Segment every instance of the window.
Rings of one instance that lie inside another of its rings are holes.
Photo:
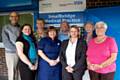
[[[32,12],[27,12],[25,13],[21,12],[23,13],[18,13],[20,14],[20,18],[19,23],[21,25],[25,24],[25,23],[33,25],[33,17]],[[9,23],[9,18],[8,13],[3,13],[5,14],[0,14],[0,48],[3,48],[2,39],[1,35],[2,33],[2,28],[4,25]]]

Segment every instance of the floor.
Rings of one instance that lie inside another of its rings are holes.
[[[84,75],[83,78],[83,80],[90,80],[89,77],[89,75],[88,70],[87,70]],[[8,80],[6,76],[2,77],[4,76],[0,76],[0,80]]]

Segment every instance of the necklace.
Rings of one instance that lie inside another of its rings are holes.
[[[98,38],[98,36],[95,40],[96,43],[101,43],[105,41],[106,37],[105,35],[104,37]]]

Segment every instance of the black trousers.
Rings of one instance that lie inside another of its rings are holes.
[[[65,69],[62,69],[62,80],[82,80],[82,78],[84,74],[84,71],[86,70],[79,71],[81,70],[78,70],[72,73],[67,72]]]
[[[36,71],[34,71],[30,70],[28,66],[22,62],[19,62],[18,65],[20,73],[21,80],[35,80]]]
[[[89,70],[90,78],[90,80],[114,80],[114,73],[116,72],[107,73],[105,74],[97,73],[93,71]]]

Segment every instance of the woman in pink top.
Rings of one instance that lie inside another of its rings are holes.
[[[107,28],[107,24],[105,22],[99,21],[101,22],[97,22],[95,26],[96,33],[97,37],[93,39],[91,39],[88,45],[87,56],[87,63],[90,76],[90,80],[112,80],[114,79],[114,75],[116,68],[116,63],[115,63],[117,55],[118,50],[117,45],[114,39],[114,38],[106,36],[105,31],[106,33]]]

